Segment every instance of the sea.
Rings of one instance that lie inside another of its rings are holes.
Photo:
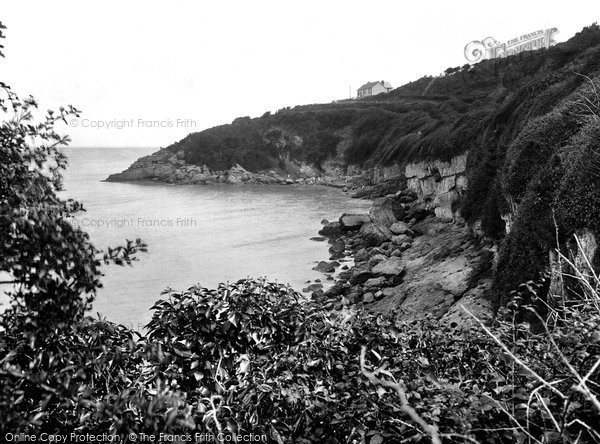
[[[157,148],[66,148],[69,164],[64,176],[64,190],[61,197],[76,199],[82,203],[86,211],[75,215],[71,222],[89,233],[92,243],[101,250],[126,244],[126,240],[139,238],[148,245],[148,251],[137,255],[138,259],[131,266],[103,265],[102,287],[98,292],[91,314],[139,330],[150,320],[152,313],[150,309],[157,299],[168,297],[162,290],[184,290],[197,284],[214,289],[219,283],[234,282],[245,277],[262,278],[290,285],[299,292],[310,281],[320,279],[326,284],[325,276],[311,268],[319,261],[329,259],[328,244],[309,239],[316,236],[323,219],[336,220],[343,212],[367,212],[370,206],[369,201],[353,199],[338,189],[322,186],[285,185],[176,185],[147,182],[116,183],[103,181],[110,174],[124,170],[137,158],[154,152]]]

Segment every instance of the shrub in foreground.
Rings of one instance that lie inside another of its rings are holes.
[[[191,433],[209,431],[231,436],[248,433],[263,435],[274,442],[397,442],[408,438],[428,442],[428,433],[406,413],[405,404],[391,384],[373,384],[364,371],[378,369],[379,380],[399,385],[406,394],[406,402],[424,423],[434,426],[443,441],[512,442],[560,440],[590,442],[597,438],[594,419],[598,416],[593,400],[576,387],[581,383],[569,368],[587,376],[585,388],[597,394],[600,340],[598,311],[574,304],[563,312],[551,331],[536,332],[529,324],[517,321],[527,305],[522,294],[515,295],[513,309],[481,331],[479,324],[460,330],[426,320],[403,324],[381,316],[351,314],[333,315],[281,285],[262,281],[244,280],[212,290],[197,286],[156,303],[147,336],[137,339],[124,328],[102,321],[87,320],[82,326],[65,331],[56,340],[66,346],[42,352],[41,359],[22,352],[23,346],[9,340],[19,335],[4,332],[1,337],[3,429],[7,430],[67,432],[78,430],[123,434],[132,432],[161,433]],[[358,358],[365,349],[363,368]]]

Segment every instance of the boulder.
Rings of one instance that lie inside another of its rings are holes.
[[[401,245],[406,242],[409,243],[413,242],[412,241],[412,238],[404,234],[400,234],[402,235],[391,236],[393,237],[391,239],[393,244],[397,245]]]
[[[372,277],[374,277],[373,273],[366,269],[360,268],[353,268],[351,276],[349,282],[353,285],[362,284]]]
[[[333,297],[341,295],[344,291],[344,284],[342,283],[337,283],[333,285],[326,291],[325,290],[325,295],[329,297]]]
[[[382,254],[376,254],[369,259],[368,264],[372,267],[383,261],[387,259],[387,256],[386,256]]]
[[[380,277],[372,278],[371,278],[364,282],[364,287],[369,289],[382,287],[386,285],[387,282],[385,277],[381,276]]]
[[[392,233],[384,226],[372,222],[363,224],[360,230],[360,235],[364,245],[368,247],[371,246],[378,246],[386,241],[391,239]]]
[[[364,248],[363,248],[359,250],[354,254],[354,258],[356,262],[364,262],[368,260],[369,258],[369,252]]]
[[[163,179],[171,175],[176,171],[175,167],[169,164],[166,164],[162,165],[158,165],[153,168],[153,175],[158,178]]]
[[[318,233],[319,234],[323,236],[331,237],[338,236],[341,234],[341,227],[339,222],[327,222],[323,227]]]
[[[174,174],[176,182],[177,181],[181,181],[187,178],[187,173],[186,171],[181,169],[177,169]]]
[[[403,286],[401,285],[385,288],[382,291],[384,297],[393,297],[395,298],[403,296]]]
[[[153,168],[138,168],[136,169],[130,169],[126,170],[121,173],[110,174],[106,181],[110,182],[129,181],[134,181],[139,180],[150,179],[154,177]]]
[[[338,280],[341,282],[345,282],[349,280],[352,276],[352,272],[349,270],[345,270],[347,271],[343,271],[338,274]]]
[[[334,272],[335,268],[333,264],[323,261],[321,261],[312,269],[320,272],[327,273]]]
[[[363,303],[368,304],[368,303],[372,303],[374,300],[374,294],[370,292],[363,294],[362,299]]]
[[[404,270],[406,266],[404,261],[400,258],[395,256],[379,263],[373,267],[372,272],[374,275],[381,276],[396,276],[401,274]]]
[[[412,242],[403,242],[400,246],[400,250],[403,251],[407,250],[408,249],[412,246]]]
[[[227,173],[227,177],[226,181],[231,184],[240,184],[250,179],[254,175],[248,171],[238,164],[234,165],[236,166],[231,167]]]
[[[240,177],[234,175],[230,175],[228,176],[227,177],[226,182],[230,184],[238,185],[242,183],[242,181]]]
[[[312,292],[316,291],[321,290],[323,286],[319,283],[315,283],[315,284],[308,285],[307,287],[302,289],[303,292]]]
[[[348,304],[355,304],[359,301],[360,295],[359,290],[355,288],[351,288],[344,297],[348,302]]]
[[[343,258],[343,254],[346,248],[345,242],[341,239],[336,239],[336,240],[332,242],[331,246],[329,249],[329,253]]]
[[[340,223],[342,230],[350,231],[353,230],[358,230],[364,223],[371,222],[371,217],[367,214],[352,214],[344,213],[339,219],[339,223]]]
[[[411,232],[410,228],[408,226],[405,222],[399,221],[390,226],[390,230],[393,234],[397,235],[410,234]]]
[[[371,248],[368,252],[369,257],[372,257],[379,254],[386,255],[385,249],[384,247],[387,242],[383,244],[382,245],[381,247],[377,247]]]
[[[387,228],[397,221],[397,218],[395,214],[395,210],[399,212],[398,208],[402,209],[401,206],[397,204],[396,200],[384,197],[373,200],[374,201],[370,211],[370,216],[372,221]]]
[[[410,220],[415,219],[416,223],[424,219],[432,213],[424,204],[419,204],[414,206],[408,211],[406,215],[406,219]]]
[[[402,204],[394,200],[393,203],[393,208],[394,216],[395,216],[397,220],[402,220],[406,216],[406,212]]]
[[[190,181],[190,182],[194,184],[205,183],[209,181],[210,179],[206,176],[200,173],[194,173],[196,174],[192,174]]]
[[[318,289],[320,290],[313,291],[311,294],[311,299],[317,301],[322,301],[326,300],[326,297],[322,289]]]

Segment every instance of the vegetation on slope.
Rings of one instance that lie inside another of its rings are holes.
[[[590,27],[569,41],[546,50],[520,54],[506,59],[487,60],[476,65],[450,69],[441,77],[425,77],[384,94],[359,100],[345,100],[328,104],[299,106],[282,109],[273,114],[267,113],[259,118],[238,118],[234,122],[191,134],[168,148],[174,152],[184,150],[187,162],[199,165],[205,164],[214,170],[228,169],[237,163],[252,171],[277,168],[283,159],[291,158],[319,166],[326,160],[337,157],[347,164],[370,166],[428,158],[448,159],[462,152],[479,150],[482,144],[506,144],[530,117],[549,111],[557,102],[581,83],[581,79],[572,78],[573,62],[579,58],[590,62],[592,55],[584,52],[599,43],[597,27]],[[350,128],[350,142],[341,157],[336,150],[343,128]]]
[[[600,85],[600,27],[595,25],[586,28],[563,46],[550,49],[548,62],[552,67],[560,63],[565,66],[537,78],[515,92],[493,117],[480,146],[470,154],[469,191],[461,207],[463,215],[472,222],[480,219],[487,236],[500,240],[504,237],[506,226],[501,216],[509,214],[513,222],[509,234],[503,239],[496,276],[497,302],[500,306],[507,301],[506,295],[522,282],[538,278],[548,265],[548,253],[559,245],[563,246],[578,230],[589,229],[598,239],[599,201],[597,190],[600,186],[600,168],[598,148],[598,132],[600,128],[600,97],[598,93]]]

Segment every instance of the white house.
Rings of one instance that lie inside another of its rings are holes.
[[[386,93],[392,90],[393,88],[390,83],[386,82],[382,80],[377,82],[369,82],[361,86],[357,91],[357,98],[361,98],[376,95],[382,93]]]

